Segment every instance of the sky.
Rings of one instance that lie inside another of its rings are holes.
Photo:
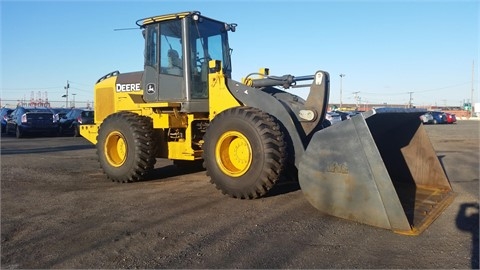
[[[78,107],[82,102],[93,101],[93,86],[99,78],[112,71],[129,72],[143,70],[143,38],[139,29],[115,30],[136,27],[135,22],[140,18],[177,12],[198,10],[205,16],[229,23],[238,23],[236,31],[229,36],[232,53],[233,79],[237,80],[264,67],[270,68],[270,75],[313,75],[318,69],[330,73],[330,102],[335,103],[386,104],[407,104],[411,101],[415,106],[459,106],[473,96],[474,102],[480,102],[479,63],[480,1],[313,1],[275,1],[271,0],[249,1],[240,0],[224,1],[45,1],[0,0],[0,27],[1,33],[0,56],[0,90],[1,106],[15,105],[18,100],[47,95],[50,102],[56,106],[65,105],[65,86],[69,83],[69,104],[75,98]],[[288,91],[303,97],[307,96],[308,90],[295,88]]]

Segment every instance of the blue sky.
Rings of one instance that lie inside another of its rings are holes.
[[[237,32],[230,34],[230,45],[233,49],[233,78],[237,80],[262,67],[269,67],[272,75],[291,74],[295,76],[309,75],[320,69],[330,73],[331,81],[330,102],[340,102],[340,74],[346,74],[342,81],[342,103],[355,103],[353,92],[357,92],[363,103],[407,104],[411,94],[415,105],[441,105],[458,106],[464,100],[471,98],[472,80],[472,65],[474,61],[474,100],[479,103],[479,49],[480,1],[231,1],[4,1],[0,2],[1,17],[1,89],[2,107],[11,100],[30,99],[31,93],[47,92],[50,102],[64,103],[65,85],[70,80],[70,94],[74,94],[77,101],[93,101],[93,87],[96,80],[111,71],[129,72],[143,69],[143,39],[139,30],[114,31],[114,29],[135,27],[135,21],[145,17],[182,11],[197,10],[206,16],[230,23],[238,23]],[[307,90],[296,89],[291,91],[305,97]]]

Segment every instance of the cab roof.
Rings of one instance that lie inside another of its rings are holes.
[[[195,15],[200,16],[204,18],[208,17],[203,16],[199,11],[186,11],[184,12],[174,13],[149,17],[137,20],[135,24],[142,28],[143,28],[148,25],[151,24],[163,21],[171,20],[176,19],[180,19],[191,16]],[[221,22],[220,21],[209,18],[208,19],[215,21]]]

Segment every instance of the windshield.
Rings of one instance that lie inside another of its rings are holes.
[[[190,37],[192,52],[192,57],[196,57],[195,61],[200,65],[205,62],[206,63],[211,60],[218,60],[222,61],[224,74],[228,77],[230,77],[231,72],[230,51],[228,43],[228,37],[225,23],[212,20],[201,16],[199,20],[191,20]]]

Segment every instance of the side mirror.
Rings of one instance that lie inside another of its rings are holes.
[[[237,24],[235,23],[231,23],[233,24],[225,24],[225,29],[226,31],[230,31],[235,32],[236,30]]]

